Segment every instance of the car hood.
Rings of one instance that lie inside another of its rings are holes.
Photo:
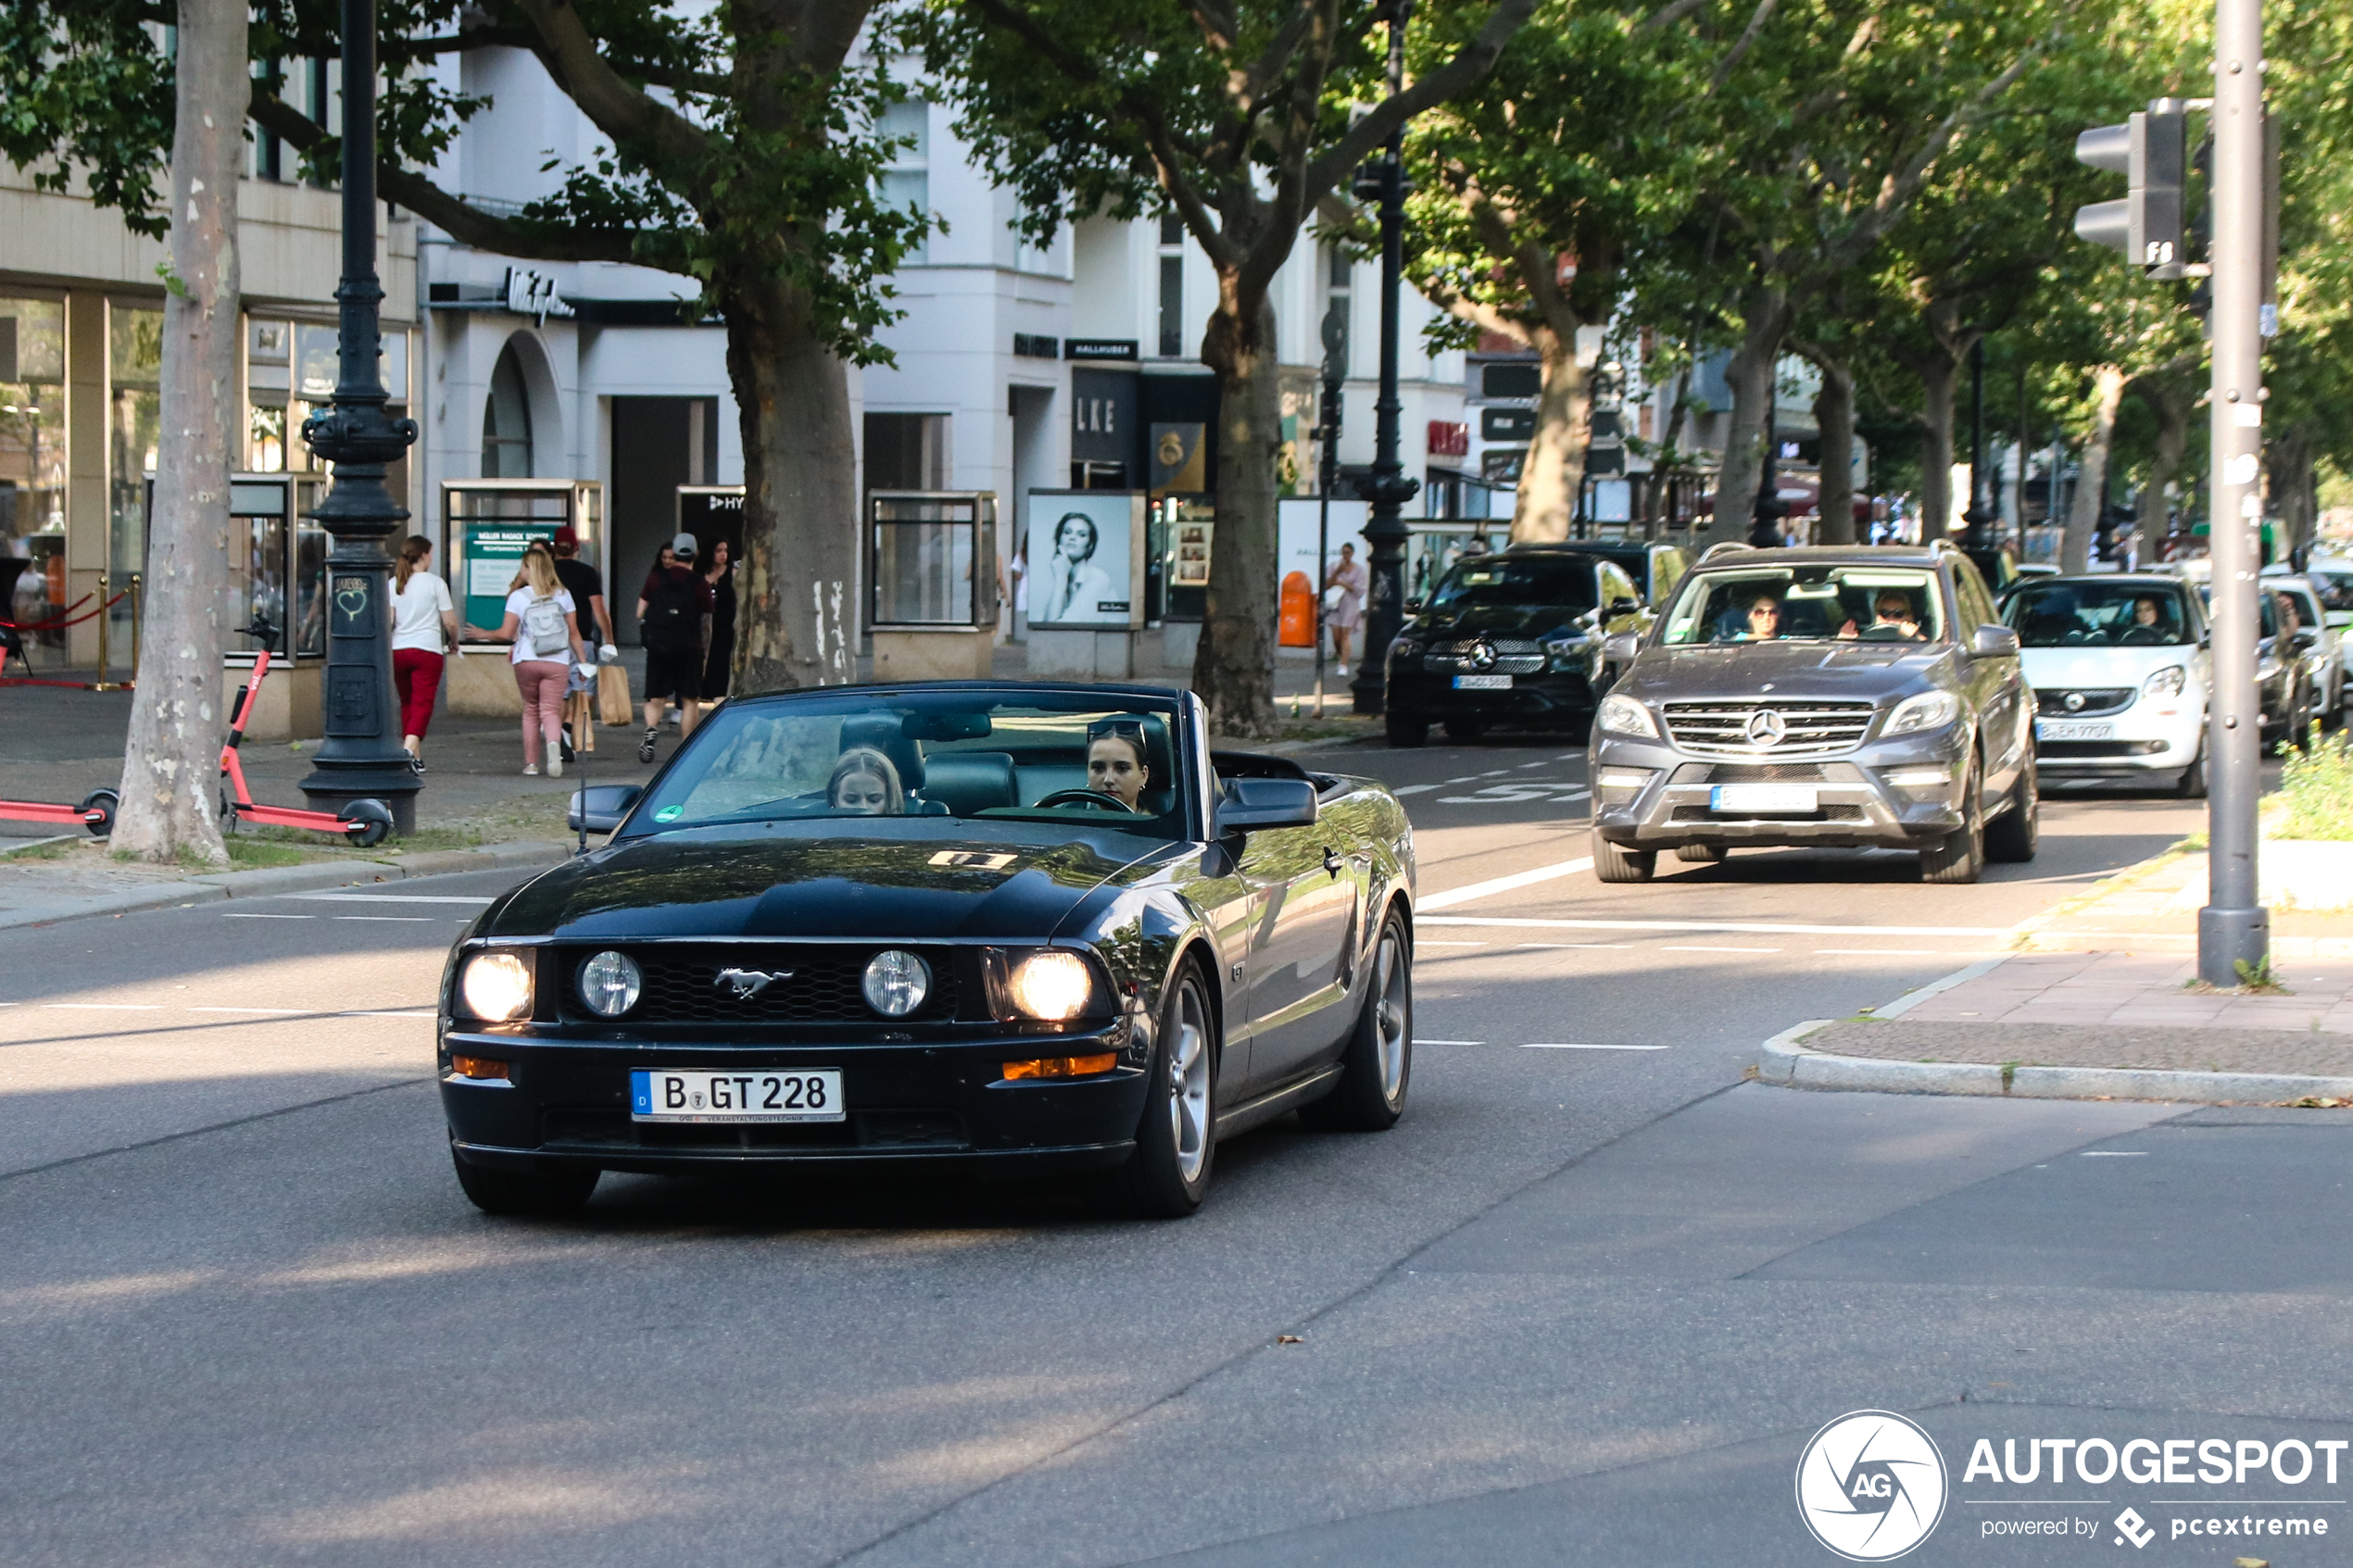
[[[1480,634],[1533,640],[1586,633],[1590,626],[1579,624],[1579,617],[1587,613],[1561,606],[1475,605],[1459,611],[1426,612],[1416,619],[1412,632],[1426,638],[1466,638]]]
[[[1957,652],[1952,645],[1915,645],[1835,640],[1780,642],[1645,648],[1616,688],[1647,702],[1773,697],[1877,702],[1949,681]]]
[[[2156,671],[2180,665],[2202,681],[2205,671],[2199,649],[2192,646],[2069,646],[2022,649],[2021,667],[2029,684],[2040,689],[2068,689],[2139,688]]]
[[[695,828],[623,840],[543,873],[487,910],[476,935],[585,940],[694,936],[963,938],[1043,939],[1093,892],[1131,864],[1169,847],[1164,842],[1102,831],[1077,833],[1047,823],[990,824],[984,838],[973,823],[949,819],[900,819],[886,832],[850,822]]]

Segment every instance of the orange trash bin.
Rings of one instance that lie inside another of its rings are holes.
[[[1304,572],[1294,571],[1284,577],[1280,587],[1278,639],[1279,645],[1286,647],[1312,648],[1315,643],[1315,595],[1310,580]]]

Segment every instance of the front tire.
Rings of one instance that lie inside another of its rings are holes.
[[[2033,860],[2039,845],[2039,784],[2032,754],[2022,765],[2020,782],[2013,789],[2011,808],[1985,828],[1985,854],[1989,860],[2005,863],[2022,863]]]
[[[2177,797],[2188,799],[2201,799],[2207,797],[2208,792],[2208,755],[2203,725],[2195,759],[2183,772],[2173,790]]]
[[[1592,836],[1593,868],[1598,880],[1604,883],[1644,883],[1652,880],[1655,872],[1656,852],[1625,847],[1606,840],[1597,830]]]
[[[1979,881],[1985,859],[1985,828],[1981,799],[1982,773],[1973,758],[1964,786],[1963,824],[1920,852],[1920,876],[1923,883],[1941,884],[1969,884]]]
[[[472,1164],[452,1145],[451,1155],[458,1181],[466,1197],[483,1212],[501,1216],[552,1216],[574,1212],[585,1204],[602,1174],[597,1168],[557,1164],[528,1172]]]
[[[1301,1120],[1308,1127],[1323,1131],[1382,1132],[1394,1124],[1403,1113],[1410,1082],[1412,1040],[1411,951],[1402,921],[1393,911],[1384,922],[1374,956],[1371,989],[1340,1058],[1341,1078],[1331,1093],[1299,1109]]]
[[[1120,1173],[1126,1208],[1139,1218],[1176,1219],[1193,1214],[1206,1195],[1214,1162],[1214,1087],[1219,1041],[1207,990],[1197,963],[1187,960],[1164,1007],[1149,1077],[1151,1087],[1137,1135],[1136,1148]]]

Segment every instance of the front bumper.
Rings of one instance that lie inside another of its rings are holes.
[[[1122,1022],[1088,1033],[1020,1034],[935,1043],[736,1044],[685,1041],[566,1040],[535,1030],[445,1030],[440,1054],[442,1099],[455,1150],[472,1164],[530,1168],[557,1162],[652,1174],[692,1168],[823,1164],[960,1166],[1013,1173],[1117,1164],[1131,1150],[1145,1102],[1150,1052],[1143,1032]],[[738,1072],[828,1068],[843,1073],[844,1122],[753,1124],[637,1123],[630,1115],[630,1073],[647,1067]],[[1083,1079],[1004,1081],[1000,1066],[1006,1060],[1116,1051],[1121,1062],[1109,1073]],[[484,1082],[455,1076],[448,1068],[452,1052],[510,1062],[509,1078]]]
[[[1597,700],[1586,674],[1577,671],[1544,671],[1510,675],[1511,685],[1504,689],[1458,689],[1453,686],[1454,674],[1397,669],[1400,660],[1391,662],[1385,688],[1385,707],[1402,716],[1434,722],[1461,719],[1484,723],[1515,723],[1541,727],[1576,728],[1586,722]]]
[[[2037,722],[2038,773],[2047,780],[2072,782],[2140,779],[2148,775],[2182,771],[2196,760],[2205,726],[2205,698],[2195,689],[2177,697],[2154,698],[2142,695],[2118,712],[2084,720],[2057,712],[2045,712]],[[2109,734],[2097,739],[2045,739],[2043,732],[2055,725],[2087,723],[2106,725]]]
[[[1754,760],[1694,756],[1663,741],[1598,734],[1591,750],[1590,776],[1594,780],[1595,830],[1613,844],[1653,850],[1690,845],[1918,847],[1951,833],[1963,823],[1959,797],[1966,772],[1968,736],[1957,725],[1938,733],[1868,743],[1835,758],[1782,760],[1762,753]],[[1818,808],[1809,814],[1718,811],[1712,803],[1718,784],[1799,784],[1815,789]],[[1941,782],[1895,784],[1891,776],[1940,774]],[[1639,774],[1639,784],[1613,782]]]

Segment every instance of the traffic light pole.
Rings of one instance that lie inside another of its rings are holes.
[[[2258,902],[2259,711],[2256,678],[2262,417],[2259,313],[2261,304],[2265,171],[2261,0],[2217,0],[2213,102],[2211,434],[2212,696],[2209,718],[2209,901],[2198,913],[2198,972],[2213,986],[2236,986],[2269,962],[2268,912]]]

